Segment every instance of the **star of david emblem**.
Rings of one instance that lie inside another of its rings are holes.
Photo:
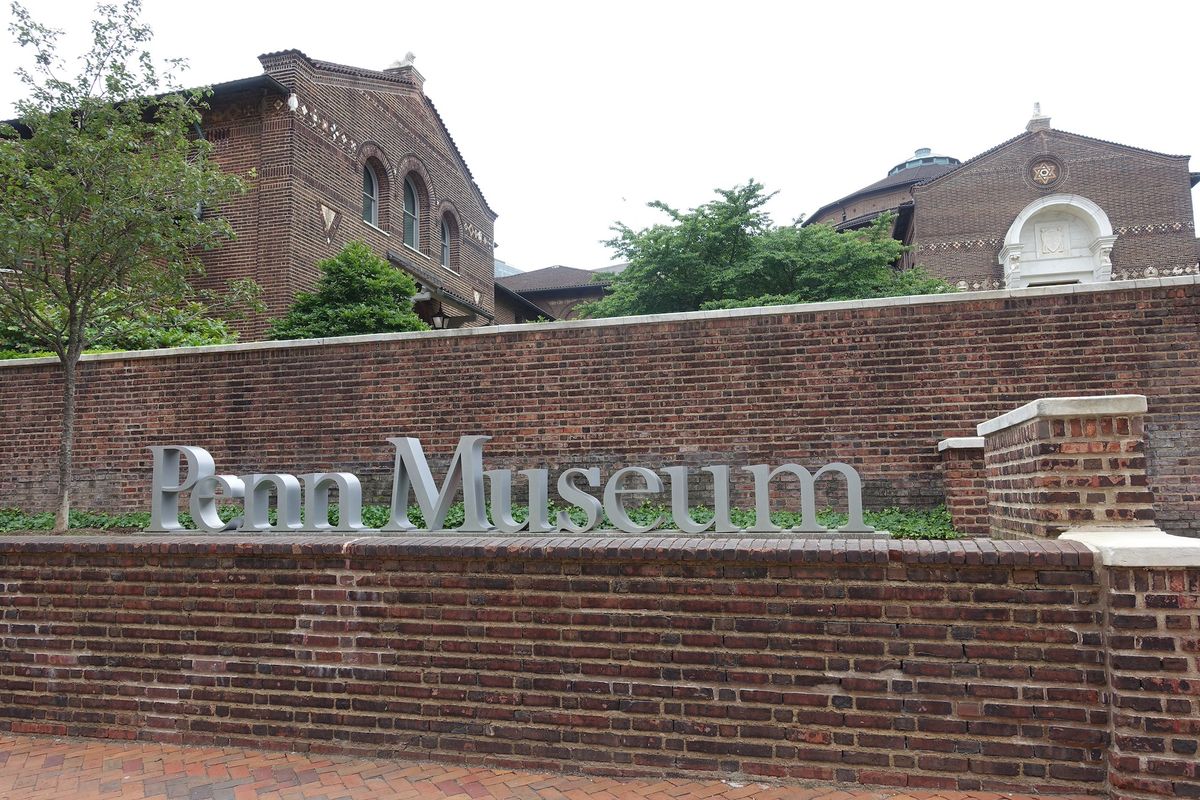
[[[1041,185],[1047,185],[1053,182],[1057,179],[1057,165],[1051,162],[1043,161],[1035,165],[1032,169],[1032,177],[1035,182]]]

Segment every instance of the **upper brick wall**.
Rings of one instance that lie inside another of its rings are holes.
[[[1200,376],[1186,366],[1200,359],[1200,278],[792,307],[378,337],[316,343],[242,345],[173,354],[104,355],[83,360],[76,459],[76,501],[78,508],[146,509],[150,444],[189,443],[209,448],[222,472],[350,470],[380,488],[391,473],[390,436],[419,436],[436,469],[444,464],[461,434],[491,433],[487,462],[498,467],[668,465],[849,462],[863,473],[867,506],[926,506],[942,502],[945,490],[936,443],[945,437],[973,435],[977,424],[1040,397],[1134,393],[1148,396],[1145,440],[1157,522],[1166,530],[1200,532],[1194,463],[1200,448]],[[1,504],[38,508],[53,504],[60,371],[54,363],[6,362],[0,369]]]

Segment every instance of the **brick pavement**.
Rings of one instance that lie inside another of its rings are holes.
[[[189,747],[152,743],[0,735],[0,800],[96,800],[100,798],[127,800],[662,800],[964,800],[1039,800],[1029,795],[983,792],[916,791],[824,785],[809,786],[674,779],[619,779],[524,772],[456,765],[321,756],[232,748]]]

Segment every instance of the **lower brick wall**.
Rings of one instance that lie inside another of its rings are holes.
[[[1105,793],[1109,736],[1101,587],[1090,552],[1074,541],[954,542],[625,539],[452,539],[259,537],[255,539],[13,536],[0,540],[0,730],[477,761],[539,769],[570,768],[594,773],[735,775],[972,790]]]
[[[1109,668],[1113,697],[1113,744],[1110,756],[1110,778],[1114,798],[1200,798],[1200,569],[1111,569],[1106,572],[1109,611]]]

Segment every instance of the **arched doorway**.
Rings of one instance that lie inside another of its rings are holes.
[[[1097,204],[1082,196],[1059,194],[1042,198],[1028,205],[1016,218],[1009,229],[999,256],[1000,263],[1004,268],[1005,288],[1023,288],[1031,286],[1111,281],[1111,251],[1116,238],[1107,215]]]

